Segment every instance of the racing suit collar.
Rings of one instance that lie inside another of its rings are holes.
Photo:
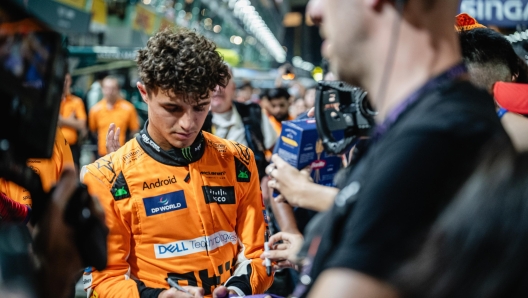
[[[136,137],[136,139],[143,150],[150,156],[157,161],[164,164],[174,166],[186,166],[199,160],[203,155],[205,151],[204,138],[202,132],[199,133],[195,141],[189,147],[183,148],[173,148],[169,150],[164,150],[157,144],[154,141],[147,132],[148,120],[147,120],[143,128]]]

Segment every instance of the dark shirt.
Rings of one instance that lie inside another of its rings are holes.
[[[325,215],[322,234],[314,239],[321,239],[310,273],[313,282],[324,269],[343,268],[355,270],[385,281],[420,247],[431,225],[471,173],[479,160],[480,153],[493,138],[503,142],[505,147],[512,146],[495,112],[493,101],[489,94],[474,87],[468,82],[460,81],[447,84],[424,94],[406,110],[381,138],[372,141],[370,147],[354,167],[346,169],[345,183],[336,198],[334,207]]]

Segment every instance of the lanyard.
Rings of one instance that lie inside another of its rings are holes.
[[[388,115],[384,122],[376,127],[373,137],[375,141],[379,140],[396,122],[404,112],[408,110],[410,106],[420,99],[422,95],[430,91],[438,88],[446,84],[454,81],[463,75],[467,73],[467,69],[464,63],[459,63],[441,74],[425,83],[423,86],[414,92],[406,99],[392,110]]]

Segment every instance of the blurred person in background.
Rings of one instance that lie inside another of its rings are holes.
[[[305,246],[308,252],[298,288],[293,294],[297,297],[353,296],[358,297],[394,297],[395,293],[388,280],[421,246],[430,227],[473,171],[480,152],[489,141],[496,139],[503,143],[505,149],[512,145],[498,118],[490,95],[472,85],[462,59],[458,37],[453,29],[453,18],[459,7],[459,0],[362,1],[358,0],[312,0],[307,7],[313,22],[322,23],[322,31],[326,38],[322,48],[324,54],[331,61],[332,71],[339,79],[368,91],[373,106],[379,112],[375,119],[377,125],[369,145],[344,171],[337,184],[341,190],[335,197],[333,206],[310,231]],[[269,174],[273,177],[280,171],[270,170]],[[276,187],[281,192],[282,185],[280,181]]]
[[[493,91],[494,85],[498,82],[507,82],[528,83],[528,73],[526,64],[515,52],[509,41],[501,34],[480,24],[468,14],[462,14],[457,17],[457,24],[456,28],[459,34],[462,50],[463,59],[467,66],[471,77],[471,82],[487,91],[493,95]],[[528,150],[528,119],[522,115],[508,111],[509,106],[498,106],[498,113],[502,123],[512,140],[517,150],[522,151]],[[517,97],[519,101],[523,100],[521,93]]]
[[[217,86],[212,96],[211,101],[212,125],[211,132],[215,135],[228,140],[235,141],[253,150],[259,171],[259,178],[266,178],[265,169],[268,164],[266,157],[266,151],[272,149],[277,139],[277,135],[265,113],[258,104],[250,102],[241,103],[234,100],[236,89],[232,76],[226,87]]]
[[[236,101],[241,103],[245,103],[247,104],[252,102],[253,93],[253,89],[252,85],[250,81],[244,81],[240,87],[238,88],[236,96]]]
[[[260,105],[263,112],[267,115],[271,114],[270,113],[270,109],[269,94],[269,89],[261,89],[261,93],[259,95],[259,105]]]
[[[295,119],[289,114],[290,102],[290,95],[285,88],[273,88],[268,91],[268,96],[270,111],[269,118],[270,122],[278,135],[280,135],[282,127],[282,121],[287,121]]]
[[[103,79],[107,76],[107,72],[98,72],[94,74],[94,81],[90,87],[86,95],[86,106],[88,111],[96,104],[101,100],[102,100],[104,96],[102,88],[102,83]]]
[[[304,98],[296,98],[293,103],[290,107],[290,111],[289,113],[293,118],[297,118],[301,115],[307,113],[308,109],[305,103],[305,102]]]
[[[263,293],[273,281],[258,259],[264,248],[266,225],[257,169],[253,151],[239,143],[223,139],[201,130],[208,114],[213,94],[219,85],[226,89],[230,79],[228,68],[216,50],[215,44],[191,30],[181,28],[174,31],[166,29],[156,33],[138,53],[137,61],[140,80],[136,85],[148,108],[148,120],[139,135],[112,153],[83,168],[80,175],[92,194],[97,196],[104,207],[110,232],[108,243],[108,266],[104,271],[87,272],[85,287],[90,297],[147,297],[174,298],[191,296],[168,286],[167,277],[184,287],[195,297],[208,297],[221,298],[233,293],[242,296]]]
[[[121,146],[128,140],[132,138],[139,131],[139,119],[134,105],[121,97],[118,79],[114,77],[108,76],[102,81],[102,87],[104,98],[90,109],[89,114],[89,126],[90,130],[95,136],[97,140],[98,150],[99,157],[107,154],[106,145],[106,140],[109,128],[112,123],[113,130],[119,137],[119,142]],[[120,130],[118,134],[116,127]]]
[[[70,90],[71,84],[71,75],[67,70],[65,77],[63,96],[60,107],[58,125],[61,129],[61,131],[65,138],[67,140],[71,150],[76,170],[79,171],[80,147],[80,142],[85,135],[86,137],[87,130],[86,126],[87,118],[85,107],[82,99],[72,94]]]

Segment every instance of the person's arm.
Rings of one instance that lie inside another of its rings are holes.
[[[283,201],[276,201],[270,194],[269,203],[274,217],[278,224],[281,231],[296,234],[300,234],[293,211],[293,208],[287,202]],[[273,189],[269,187],[269,193],[273,195]]]
[[[65,117],[59,116],[58,125],[60,127],[70,127],[75,129],[76,130],[80,131],[85,129],[86,125],[86,120],[77,119],[73,113],[69,117]]]
[[[229,289],[241,294],[247,295],[260,294],[270,287],[273,280],[273,276],[267,276],[266,269],[261,263],[260,256],[264,251],[264,237],[266,229],[266,224],[264,218],[264,210],[259,183],[259,177],[253,153],[251,153],[250,164],[248,168],[251,174],[250,182],[238,182],[246,189],[241,197],[237,212],[237,222],[235,230],[239,238],[239,242],[241,246],[233,275],[226,281],[225,286]]]
[[[396,290],[389,285],[381,281],[364,274],[347,269],[339,268],[324,271],[319,277],[308,297],[343,297],[343,296],[355,298],[398,298],[399,296]]]
[[[85,289],[90,297],[90,293],[98,293],[94,296],[107,297],[125,297],[140,298],[139,289],[150,292],[155,292],[156,298],[164,289],[142,289],[140,283],[132,280],[129,271],[130,267],[127,261],[130,250],[131,232],[127,222],[130,222],[127,214],[123,214],[120,208],[119,204],[123,205],[128,203],[128,199],[116,201],[110,192],[110,187],[105,178],[101,178],[98,171],[109,171],[105,168],[97,169],[95,163],[83,168],[81,172],[81,179],[87,186],[90,194],[98,198],[105,212],[105,220],[106,224],[109,229],[109,234],[107,238],[108,260],[106,269],[102,271],[94,271],[90,273],[91,277],[91,281],[85,284]],[[104,158],[111,158],[108,155]]]
[[[264,143],[265,149],[271,150],[274,146],[276,142],[278,137],[269,120],[269,119],[263,110],[262,109],[261,116],[261,130],[263,134],[264,139]]]
[[[326,211],[332,206],[335,197],[338,192],[337,188],[319,185],[311,181],[309,170],[303,170],[299,171],[275,154],[272,157],[272,163],[267,167],[266,172],[273,178],[269,181],[268,186],[279,191],[281,194],[274,200],[278,202],[288,202],[291,206],[300,207],[311,210],[318,211]]]
[[[53,157],[57,166],[57,171],[56,180],[57,182],[65,168],[69,167],[70,168],[75,168],[75,166],[71,149],[67,141],[59,128],[56,133],[57,134],[55,142],[56,150]]]

